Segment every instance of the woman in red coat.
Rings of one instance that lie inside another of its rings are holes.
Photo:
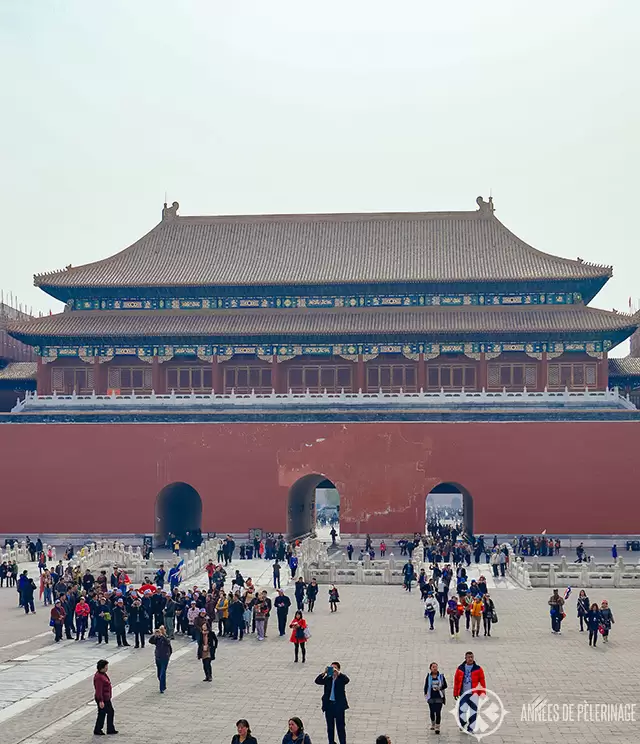
[[[305,663],[306,657],[307,623],[304,619],[302,613],[299,609],[295,614],[294,618],[290,626],[292,633],[290,638],[290,642],[294,643],[295,655],[294,661],[298,663],[299,657],[299,650],[302,649],[302,663]]]

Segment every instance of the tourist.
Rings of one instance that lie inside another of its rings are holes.
[[[180,555],[180,548],[181,542],[180,540],[176,538],[173,542],[173,551],[177,557]]]
[[[263,599],[261,594],[257,599],[254,605],[254,613],[256,629],[257,640],[261,641],[265,639],[265,626],[266,616],[268,611],[266,603]]]
[[[354,549],[353,545],[350,541],[347,546],[347,550],[348,560],[351,562]]]
[[[62,638],[62,630],[66,614],[61,601],[57,599],[50,613],[50,624],[52,627],[54,634],[55,642],[58,643]]]
[[[276,560],[273,565],[273,585],[274,589],[280,589],[281,585],[280,580],[280,575],[281,569],[280,564],[276,558]]]
[[[445,575],[442,573],[438,579],[436,597],[438,602],[440,613],[440,617],[444,618],[446,613],[448,593],[448,584]]]
[[[294,661],[297,663],[299,659],[299,650],[302,650],[302,663],[305,663],[306,659],[306,643],[309,634],[306,620],[303,618],[303,614],[301,610],[297,610],[295,614],[292,622],[289,627],[293,630],[290,637],[290,642],[294,643]]]
[[[231,744],[258,744],[257,739],[252,736],[249,724],[246,719],[239,719],[236,724],[237,731],[238,733],[233,736]]]
[[[81,596],[75,608],[76,624],[76,641],[80,640],[84,640],[88,625],[88,617],[90,613],[90,607],[83,596]]]
[[[167,636],[170,640],[174,640],[175,635],[175,619],[177,606],[172,596],[167,592],[162,592],[166,599],[163,611],[163,618]]]
[[[135,648],[145,647],[145,633],[147,629],[148,620],[146,611],[139,598],[136,598],[129,610],[129,630],[134,632]]]
[[[272,608],[272,602],[268,595],[267,591],[263,590],[261,593],[261,600],[266,610],[264,617],[265,617],[264,632],[264,636],[267,637],[268,633],[268,624]]]
[[[208,682],[212,682],[212,662],[215,658],[216,651],[218,644],[218,640],[208,619],[202,626],[198,641],[198,647],[197,656],[202,662],[203,669],[206,677],[203,681]]]
[[[379,735],[376,739],[376,743],[374,744],[392,744],[391,740],[388,736],[384,735]]]
[[[561,625],[564,614],[563,610],[564,600],[559,594],[558,589],[554,589],[553,593],[548,602],[550,609],[552,632],[555,634],[561,634]]]
[[[278,595],[274,601],[274,605],[276,609],[278,624],[279,635],[284,636],[286,632],[288,612],[291,605],[291,601],[288,596],[287,597],[282,589],[278,589]]]
[[[99,660],[97,663],[97,670],[93,677],[94,691],[94,698],[98,709],[96,722],[94,728],[94,735],[104,735],[103,727],[106,719],[107,734],[116,734],[118,733],[114,726],[114,717],[115,713],[112,703],[112,687],[108,673],[108,669],[109,665],[107,660]]]
[[[109,641],[109,636],[108,631],[111,620],[111,605],[108,604],[105,596],[103,595],[94,609],[96,634],[98,639],[97,643],[101,644],[103,640],[107,645]]]
[[[424,617],[428,618],[430,625],[430,630],[434,630],[434,622],[436,611],[437,604],[431,592],[430,591],[427,595],[425,600]]]
[[[475,597],[472,601],[470,607],[471,625],[472,637],[479,637],[480,622],[482,615],[483,617],[484,605],[482,599],[479,597]]]
[[[589,635],[589,646],[597,647],[597,642],[598,634],[600,627],[603,623],[601,613],[598,607],[597,603],[593,603],[585,614],[584,619],[586,623]]]
[[[498,570],[499,572],[499,557],[498,553],[495,548],[491,553],[490,560],[490,564],[492,568],[494,578],[499,576]]]
[[[231,635],[234,640],[242,640],[244,636],[245,626],[245,618],[244,614],[245,610],[245,605],[239,596],[233,596],[228,606],[228,619]],[[206,610],[201,610],[200,613],[204,612],[206,616]]]
[[[130,645],[126,638],[126,624],[128,617],[124,603],[122,598],[118,598],[113,609],[112,618],[112,628],[115,633],[118,647]]]
[[[412,582],[415,578],[415,569],[410,558],[407,563],[403,567],[402,571],[404,579],[404,585],[405,591],[411,592],[411,586]]]
[[[308,612],[313,612],[319,589],[316,578],[314,576],[308,586],[307,584],[306,592],[308,604]]]
[[[161,625],[149,639],[149,643],[155,646],[155,661],[159,683],[160,693],[164,693],[166,689],[166,678],[169,661],[172,654],[172,646],[170,641],[167,637],[165,628]]]
[[[295,583],[294,592],[298,611],[304,609],[304,600],[306,592],[306,585],[302,576],[300,576]]]
[[[609,634],[612,625],[615,621],[607,600],[602,600],[600,610],[601,619],[603,627],[603,642],[608,644],[609,638]]]
[[[383,559],[386,555],[386,544],[384,540],[383,539],[380,543],[380,555]]]
[[[436,734],[440,735],[441,715],[442,709],[446,702],[445,691],[447,688],[447,683],[444,675],[440,673],[436,662],[432,662],[429,668],[429,672],[425,680],[424,691],[425,698],[428,704],[429,708],[431,724],[431,728]]]
[[[291,554],[288,561],[289,566],[292,580],[294,579],[297,571],[298,563],[298,559],[295,554]]]
[[[584,632],[584,625],[586,617],[591,607],[588,596],[586,594],[585,590],[580,590],[579,595],[577,601],[577,615],[579,619],[580,627],[580,632]]]
[[[335,732],[337,731],[339,744],[346,744],[345,713],[349,707],[344,689],[349,682],[349,677],[341,673],[341,667],[338,661],[333,663],[322,673],[315,678],[315,684],[323,686],[322,709],[325,715],[329,744],[335,744]]]
[[[216,608],[216,616],[218,623],[218,635],[221,637],[227,633],[228,617],[228,611],[229,603],[225,592],[221,589],[219,599]]]
[[[492,598],[490,597],[489,593],[485,593],[482,599],[483,605],[483,620],[484,636],[491,637],[491,624],[497,622],[497,614],[495,609],[495,605]]]
[[[453,595],[448,601],[446,610],[449,620],[451,638],[457,638],[459,635],[459,621],[464,609],[462,605],[458,603],[457,595]]]
[[[338,590],[335,585],[332,585],[329,591],[329,596],[330,612],[337,612],[337,604],[340,602]]]
[[[612,547],[612,557],[614,561],[616,561],[618,556],[617,545],[614,543]]]
[[[469,733],[473,733],[478,707],[478,697],[487,693],[484,671],[475,661],[473,652],[469,651],[465,655],[465,661],[456,669],[454,680],[454,698],[460,701],[458,707],[458,721],[460,729]]]
[[[332,528],[329,534],[330,534],[332,542],[332,546],[335,546],[336,542],[337,532],[333,526]]]
[[[312,744],[309,736],[305,733],[303,723],[299,717],[291,717],[288,722],[288,730],[283,737],[282,744],[289,744],[293,743],[300,744]]]

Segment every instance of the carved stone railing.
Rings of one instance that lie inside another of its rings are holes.
[[[14,544],[14,548],[4,548],[0,554],[0,562],[16,561],[18,563],[30,561],[30,556],[26,545],[26,541],[22,540],[21,542],[16,541]],[[44,549],[47,550],[49,546]]]
[[[266,393],[228,394],[182,393],[158,394],[98,395],[56,394],[44,396],[27,390],[25,400],[18,400],[13,413],[61,410],[186,410],[259,409],[332,408],[381,408],[386,410],[396,407],[413,409],[462,408],[536,408],[613,408],[637,410],[629,398],[621,396],[617,388],[602,390],[529,391],[525,388],[521,391],[472,391],[406,392],[401,392],[314,393],[309,391],[302,393]]]
[[[545,562],[534,556],[530,562],[526,562],[521,559],[509,563],[509,575],[516,581],[522,585],[530,587],[539,587],[560,588],[568,586],[583,588],[623,588],[640,587],[640,560],[635,564],[625,564],[623,557],[618,557],[616,561],[611,563],[600,563],[592,562],[572,563],[567,561],[566,557],[562,556],[560,563]]]

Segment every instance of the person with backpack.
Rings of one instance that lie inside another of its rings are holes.
[[[424,691],[425,698],[429,707],[431,724],[431,728],[436,734],[440,735],[441,715],[442,709],[446,702],[445,691],[447,688],[447,683],[444,675],[439,672],[438,663],[432,662],[429,667],[429,671],[425,680]]]
[[[488,593],[485,593],[483,597],[483,619],[484,635],[490,637],[491,637],[491,625],[498,620],[495,609],[495,605],[492,599]]]
[[[303,723],[300,718],[294,716],[288,720],[288,730],[283,737],[282,744],[312,744],[311,740],[308,734],[305,733]]]
[[[329,596],[330,612],[337,612],[337,605],[340,601],[339,596],[339,592],[335,585],[332,585],[329,591]]]
[[[449,620],[451,638],[457,638],[459,634],[459,624],[460,618],[464,611],[463,605],[459,604],[456,595],[453,595],[448,601],[446,610]]]

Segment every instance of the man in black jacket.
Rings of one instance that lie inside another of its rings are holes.
[[[285,595],[283,590],[279,589],[278,592],[278,596],[275,598],[274,605],[276,609],[280,636],[284,636],[286,631],[288,611],[291,605],[291,601],[288,596]]]
[[[350,681],[347,675],[342,674],[339,662],[331,663],[332,673],[329,675],[329,669],[316,677],[315,683],[323,686],[322,707],[327,724],[328,744],[335,744],[335,730],[337,729],[339,744],[346,744],[345,712],[349,707],[345,692],[345,687]]]

